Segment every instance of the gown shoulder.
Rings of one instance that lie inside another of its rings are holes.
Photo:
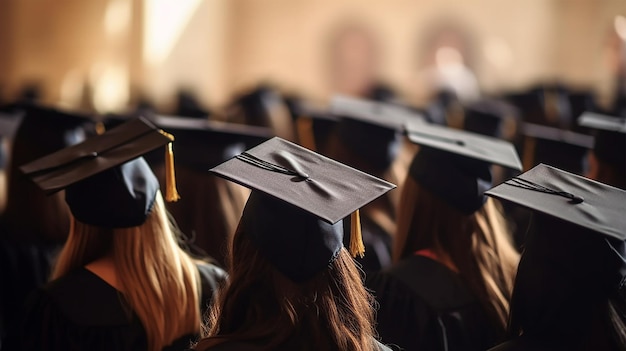
[[[420,256],[413,256],[402,261],[388,269],[368,276],[366,280],[367,287],[372,290],[379,305],[377,313],[377,329],[383,342],[397,345],[406,350],[484,350],[494,345],[496,338],[482,306],[466,286],[458,274],[432,259]],[[413,326],[409,329],[402,326]]]

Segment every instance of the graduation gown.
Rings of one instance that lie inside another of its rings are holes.
[[[377,329],[382,340],[390,344],[395,344],[408,351],[444,350],[449,351],[461,350],[465,351],[485,350],[497,343],[499,335],[492,326],[480,303],[465,285],[458,275],[439,262],[426,257],[416,255],[403,260],[389,269],[367,276],[366,285],[373,290],[380,307],[377,313]]]
[[[306,350],[310,350],[304,348],[304,345],[300,345],[296,342],[289,345],[286,345],[278,349],[268,350],[264,348],[264,344],[260,343],[249,342],[233,341],[228,341],[212,347],[202,351],[279,351]],[[392,349],[376,341],[378,347],[377,351],[392,351]],[[343,350],[337,350],[340,351],[345,351]]]
[[[22,350],[28,350],[147,350],[147,340],[145,331],[138,317],[124,300],[121,293],[92,272],[83,267],[50,283],[34,292],[27,302],[22,331]],[[198,269],[200,273],[202,290],[201,304],[204,310],[208,306],[214,292],[225,278],[225,272],[216,266],[205,264],[199,264]],[[187,335],[180,338],[163,350],[181,350],[189,346],[190,342],[195,341],[198,335]]]
[[[19,350],[19,322],[21,318],[26,297],[37,288],[44,285],[47,281],[51,271],[55,257],[62,247],[62,244],[48,243],[23,242],[2,238],[0,242],[0,343],[0,349],[8,351]]]

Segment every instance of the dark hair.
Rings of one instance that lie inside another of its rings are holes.
[[[615,293],[617,284],[613,282],[615,276],[616,264],[622,264],[606,253],[607,243],[599,234],[586,232],[573,224],[534,214],[526,241],[526,247],[520,263],[511,304],[511,309],[508,333],[511,338],[521,335],[546,343],[553,343],[570,350],[593,350],[613,349],[626,350],[625,300]]]
[[[69,230],[70,217],[68,208],[63,197],[64,191],[48,196],[29,179],[20,172],[19,167],[27,163],[68,146],[67,145],[63,134],[55,130],[48,130],[45,124],[39,123],[25,117],[14,138],[8,171],[7,188],[7,201],[5,211],[2,218],[6,231],[5,235],[9,235],[9,239],[30,242],[62,243],[66,240]]]
[[[205,333],[206,337],[196,345],[196,350],[203,350],[226,341],[259,342],[271,349],[292,345],[301,350],[343,350],[366,351],[374,350],[373,299],[364,287],[358,270],[346,250],[342,248],[327,268],[308,281],[296,284],[280,273],[266,260],[245,233],[238,229],[233,242],[229,283],[220,290],[217,300],[210,312]]]
[[[509,304],[519,256],[511,243],[506,221],[496,203],[490,198],[482,208],[470,215],[466,215],[455,209],[409,176],[405,181],[402,192],[397,223],[398,228],[394,243],[393,258],[395,262],[414,255],[416,251],[423,249],[431,249],[449,256],[470,290],[474,293],[483,306],[496,328],[504,335],[509,308]]]

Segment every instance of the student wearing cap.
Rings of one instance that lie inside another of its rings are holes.
[[[268,127],[272,129],[275,135],[282,137],[289,140],[293,140],[295,136],[295,131],[288,107],[279,91],[270,85],[266,84],[262,84],[237,97],[228,108],[227,113],[229,122],[241,123],[252,126]]]
[[[550,164],[561,169],[581,175],[585,174],[588,170],[589,166],[587,162],[587,153],[593,147],[594,141],[593,136],[572,131],[535,124],[527,123],[523,123],[521,127],[521,133],[525,136],[523,156],[524,160],[524,168],[529,169],[540,163]]]
[[[141,155],[164,145],[171,149],[172,137],[142,119],[135,119],[79,144],[24,165],[20,169],[48,194],[65,188],[65,199],[72,214],[69,236],[57,261],[51,282],[36,291],[30,298],[24,316],[21,345],[23,350],[172,350],[185,348],[200,331],[202,309],[208,306],[214,291],[226,275],[221,269],[191,258],[179,245],[168,220],[157,179]],[[165,193],[167,199],[175,200],[177,196],[173,182],[173,168],[170,172]],[[171,167],[171,151],[166,158]]]
[[[411,152],[405,148],[402,132],[405,123],[410,120],[423,121],[422,116],[401,106],[338,95],[331,100],[330,111],[337,119],[334,136],[329,140],[328,155],[341,162],[392,182],[400,182],[406,174],[406,166],[397,164],[396,160],[404,153]],[[365,272],[374,272],[391,265],[391,251],[392,239],[396,229],[396,217],[398,198],[390,193],[365,206],[361,212],[363,239],[368,252],[366,257],[357,259]]]
[[[409,124],[407,131],[410,140],[420,145],[420,150],[414,158],[402,189],[398,225],[393,251],[394,266],[367,277],[366,285],[373,290],[380,307],[377,316],[377,330],[384,341],[398,345],[406,350],[483,350],[496,344],[504,334],[515,271],[519,256],[512,245],[509,231],[501,210],[494,201],[488,201],[484,193],[492,184],[490,165],[495,164],[514,169],[521,169],[521,164],[513,146],[509,142],[435,125]]]
[[[514,288],[508,330],[508,341],[491,350],[498,351],[529,350],[626,350],[626,216],[626,191],[613,187],[543,164],[488,191],[487,195],[530,209],[533,213],[533,220],[519,266]]]
[[[396,186],[279,138],[274,138],[216,167],[211,171],[218,175],[253,189],[245,207],[234,238],[230,259],[230,281],[220,291],[218,299],[211,311],[207,337],[196,345],[195,350],[314,350],[318,351],[343,350],[358,351],[389,350],[375,340],[373,300],[362,284],[361,277],[349,253],[363,254],[358,228],[358,209]],[[345,249],[343,243],[344,229],[342,218],[352,216],[350,253]]]
[[[618,117],[605,115],[597,113],[586,112],[578,120],[579,125],[591,128],[595,130],[595,141],[592,151],[588,153],[589,172],[585,175],[590,178],[622,189],[626,189],[626,117]]]
[[[166,204],[168,211],[173,217],[181,231],[188,237],[192,248],[200,249],[203,253],[216,260],[224,268],[226,264],[226,255],[249,192],[246,188],[212,175],[207,170],[254,146],[272,137],[271,129],[230,123],[223,123],[204,119],[167,116],[154,116],[150,119],[158,126],[176,135],[176,173],[181,200]],[[161,162],[153,166],[157,174],[164,174],[164,164]]]
[[[21,103],[4,108],[7,113],[21,115],[22,119],[13,137],[7,171],[6,206],[0,220],[0,295],[1,326],[0,336],[3,346],[7,350],[16,349],[19,338],[18,321],[26,297],[30,292],[47,281],[56,255],[65,241],[69,230],[68,209],[60,193],[48,197],[19,172],[19,166],[83,140],[92,122],[89,117],[33,104]]]

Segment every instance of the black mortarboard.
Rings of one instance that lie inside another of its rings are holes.
[[[250,126],[239,124],[214,121],[198,118],[190,118],[156,115],[151,115],[150,120],[159,127],[167,130],[176,136],[177,163],[202,171],[207,171],[211,168],[241,153],[247,149],[255,146],[272,137],[273,133],[270,128]]]
[[[504,121],[509,120],[517,120],[519,113],[515,107],[505,102],[494,99],[480,99],[465,106],[464,111],[464,124],[463,129],[471,132],[494,137],[500,137],[502,133],[502,126]]]
[[[298,135],[299,144],[308,148],[324,154],[333,133],[334,132],[339,120],[336,116],[332,115],[326,106],[321,106],[306,100],[290,97],[288,103],[292,116],[296,123],[296,128]]]
[[[411,141],[422,146],[413,160],[409,170],[410,176],[452,206],[463,213],[470,214],[481,208],[485,201],[484,192],[492,186],[492,180],[490,166],[495,164],[521,171],[522,166],[514,146],[509,142],[464,131],[441,126],[418,123],[408,123],[407,128],[408,137]]]
[[[594,153],[599,160],[615,166],[625,172],[626,168],[626,118],[622,117],[615,117],[597,113],[589,112],[585,112],[580,117],[578,122],[581,126],[591,128],[596,130],[594,148],[593,146]]]
[[[29,139],[47,147],[49,153],[67,146],[75,144],[85,139],[85,133],[90,131],[94,124],[92,117],[88,115],[65,111],[58,109],[27,103],[20,103],[12,106],[10,110],[16,113],[23,113],[23,118],[16,133],[15,138]]]
[[[245,124],[257,126],[271,126],[273,122],[272,117],[274,107],[283,104],[285,104],[279,92],[269,85],[263,84],[250,91],[242,95],[236,99],[235,104],[242,109]]]
[[[176,109],[175,113],[181,116],[199,118],[208,118],[210,114],[209,110],[204,107],[196,97],[194,93],[190,90],[184,89],[180,89],[176,95]]]
[[[626,266],[626,191],[546,165],[540,164],[532,169],[488,191],[486,195],[530,209],[533,213],[533,224],[529,232],[520,264],[513,296],[512,320],[530,337],[554,338],[555,334],[571,336],[571,332],[580,326],[580,320],[588,320],[590,311],[594,304],[612,297],[616,298],[621,310],[625,304]]]
[[[344,96],[337,95],[332,98],[330,105],[330,112],[336,116],[347,119],[351,119],[368,124],[377,126],[381,129],[387,129],[395,131],[402,131],[407,123],[412,122],[425,122],[424,117],[406,107],[397,104],[387,103]]]
[[[371,169],[378,172],[386,170],[393,162],[399,153],[402,139],[400,133],[409,121],[425,122],[424,117],[406,108],[398,105],[342,96],[334,96],[330,105],[330,112],[341,119],[337,126],[337,135],[342,144],[350,151],[371,166]]]
[[[594,140],[593,136],[560,129],[536,124],[524,123],[522,126],[522,134],[527,137],[524,154],[525,160],[529,156],[532,160],[532,164],[526,166],[529,168],[538,164],[543,163],[548,164],[567,171],[579,174],[583,174],[586,168],[585,164],[587,151],[593,147]]]
[[[252,240],[275,267],[293,281],[300,282],[309,279],[330,263],[343,246],[343,226],[341,220],[351,214],[358,216],[358,209],[395,187],[395,185],[352,168],[280,138],[276,137],[212,169],[212,173],[253,189],[252,193],[244,210],[240,223],[240,229]],[[358,223],[356,219],[353,223],[353,238],[350,249],[352,254],[362,254],[363,250],[360,231],[355,228]]]
[[[101,227],[116,228],[137,226],[143,223],[151,210],[159,187],[158,181],[141,155],[167,144],[171,152],[172,136],[156,128],[153,124],[142,118],[138,118],[125,123],[102,134],[91,138],[79,144],[66,148],[20,167],[21,171],[32,179],[45,193],[53,193],[62,189],[66,189],[66,200],[74,217],[81,222]]]

